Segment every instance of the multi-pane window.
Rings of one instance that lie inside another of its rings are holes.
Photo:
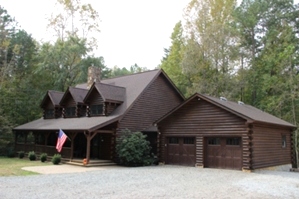
[[[239,146],[240,144],[240,138],[227,138],[226,141],[226,145],[235,145]]]
[[[103,115],[103,105],[101,104],[99,105],[91,105],[90,108],[90,114],[93,115]]]
[[[194,138],[184,138],[184,142],[182,143],[187,144],[194,144]]]
[[[76,107],[68,107],[66,108],[65,109],[65,116],[68,117],[72,117],[76,116]]]
[[[179,138],[174,137],[170,137],[172,138],[169,138],[169,144],[178,144],[179,142]]]
[[[44,117],[47,118],[54,118],[54,109],[47,109],[46,108]]]
[[[286,135],[282,135],[282,148],[286,148]]]
[[[220,145],[220,138],[208,138],[208,145]]]

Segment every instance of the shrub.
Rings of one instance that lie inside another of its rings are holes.
[[[19,151],[18,153],[18,157],[21,159],[23,159],[25,155],[25,152],[23,151]]]
[[[123,165],[130,166],[134,166],[151,165],[152,163],[152,159],[150,155],[150,151],[151,149],[149,141],[146,140],[146,135],[145,135],[140,132],[133,132],[133,133],[128,130],[126,130],[117,140],[116,151],[119,159],[119,163]]]
[[[55,165],[58,165],[61,161],[61,155],[59,154],[55,154],[52,159],[52,163]]]
[[[42,153],[40,156],[41,163],[42,162],[48,161],[47,160],[47,154],[46,153]]]
[[[36,160],[36,155],[34,151],[32,151],[28,153],[28,157],[30,161],[32,161]]]
[[[13,148],[12,147],[8,147],[10,148],[7,148],[7,154],[6,152],[7,157],[11,158],[15,157],[15,153]]]

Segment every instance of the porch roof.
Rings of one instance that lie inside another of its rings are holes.
[[[114,122],[118,120],[119,115],[114,115],[112,116],[105,116],[91,117],[69,118],[47,119],[45,119],[41,118],[36,120],[19,126],[15,128],[14,129],[14,130],[19,131],[52,131],[61,129],[67,131],[92,131],[105,126]]]

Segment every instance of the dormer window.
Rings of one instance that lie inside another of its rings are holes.
[[[66,107],[65,110],[65,116],[68,117],[75,117],[76,115],[76,107]]]
[[[93,116],[100,115],[104,115],[103,112],[103,104],[99,104],[97,105],[91,105],[90,108],[90,115]]]
[[[47,118],[54,118],[54,109],[47,109],[46,108],[44,117]]]

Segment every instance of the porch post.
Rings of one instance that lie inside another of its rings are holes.
[[[89,163],[90,157],[90,149],[91,143],[90,143],[91,141],[97,133],[95,132],[91,133],[93,132],[87,132],[89,133],[84,132],[85,135],[87,140],[87,145],[86,156],[87,164]]]

